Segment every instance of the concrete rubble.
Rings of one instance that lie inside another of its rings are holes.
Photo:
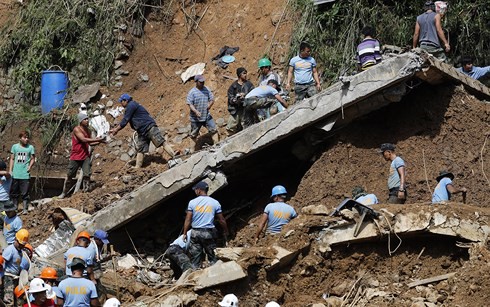
[[[355,222],[343,223],[325,228],[319,239],[319,248],[321,252],[331,251],[331,247],[335,245],[345,243],[360,242],[383,237],[393,233],[400,235],[405,235],[425,233],[439,235],[451,236],[460,239],[472,242],[486,242],[490,229],[486,222],[477,220],[468,220],[460,217],[455,214],[449,216],[438,211],[437,207],[431,206],[416,213],[412,212],[402,212],[395,214],[387,214],[386,211],[380,211],[381,215],[376,222],[364,221],[358,236],[354,237]]]
[[[195,291],[204,289],[232,282],[246,277],[247,275],[243,269],[237,262],[233,261],[225,262],[219,261],[211,266],[204,269],[193,272],[188,276],[187,281],[195,284],[194,289]]]

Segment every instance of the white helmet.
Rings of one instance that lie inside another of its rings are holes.
[[[112,298],[108,299],[104,304],[103,307],[120,307],[121,305],[120,301],[118,299],[114,298]]]
[[[264,306],[267,307],[280,307],[280,305],[274,301],[272,301],[268,303]]]
[[[233,294],[229,294],[225,295],[221,302],[217,303],[221,306],[224,307],[237,307],[238,305],[238,298]]]
[[[36,293],[46,291],[48,290],[47,284],[41,279],[39,278],[34,278],[30,283],[28,293]]]

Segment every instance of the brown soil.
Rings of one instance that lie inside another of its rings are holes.
[[[487,199],[489,184],[484,173],[490,174],[488,148],[482,148],[490,131],[490,105],[470,95],[463,88],[444,85],[433,87],[421,85],[401,101],[356,121],[340,132],[319,149],[316,161],[303,177],[290,202],[298,211],[304,206],[322,204],[333,209],[357,185],[362,185],[370,192],[375,193],[382,202],[386,199],[386,180],[389,166],[376,151],[380,143],[391,142],[397,144],[397,153],[407,162],[408,180],[408,205],[414,210],[427,206],[439,169],[449,169],[456,175],[455,184],[468,187],[468,206],[454,205],[447,208],[449,212],[472,219],[476,210],[484,219],[490,216],[484,207],[490,207]],[[235,293],[240,299],[240,306],[262,306],[273,298],[284,306],[300,306],[323,302],[322,296],[344,296],[351,290],[374,288],[388,292],[390,296],[376,297],[364,304],[370,306],[411,306],[414,298],[426,297],[433,288],[438,292],[437,305],[454,306],[470,303],[475,306],[486,306],[489,294],[489,253],[486,246],[468,249],[457,248],[453,239],[437,237],[405,238],[399,250],[392,257],[388,255],[386,241],[337,247],[329,254],[319,253],[314,239],[319,233],[308,230],[325,218],[301,215],[284,229],[283,234],[290,230],[295,230],[288,238],[263,238],[258,246],[269,246],[275,243],[289,249],[306,248],[293,264],[274,273],[267,273],[263,267],[270,259],[270,254],[253,255],[243,264],[249,276],[246,280],[201,292],[193,306],[213,306],[227,293]],[[141,40],[135,40],[135,50],[123,68],[130,71],[121,90],[110,88],[102,90],[113,99],[127,91],[153,114],[158,124],[166,129],[170,142],[176,136],[176,128],[188,125],[188,110],[185,104],[186,92],[193,86],[192,81],[183,85],[176,72],[200,61],[206,62],[206,83],[214,92],[217,98],[211,114],[216,118],[227,118],[226,91],[232,81],[224,79],[223,75],[234,76],[236,67],[247,66],[253,82],[257,79],[256,62],[272,46],[273,63],[282,71],[293,24],[290,15],[286,15],[272,41],[275,28],[272,23],[282,12],[283,1],[253,2],[230,0],[196,3],[197,16],[202,16],[198,32],[187,35],[184,13],[177,8],[171,27],[151,18],[145,28],[146,34]],[[98,185],[92,193],[80,193],[50,206],[72,207],[93,213],[121,197],[165,169],[165,161],[155,155],[150,157],[144,170],[132,170],[122,161],[106,153],[103,146],[98,146],[93,153],[101,155],[93,164],[93,179]],[[35,245],[48,235],[50,210],[35,210],[22,218],[32,234]],[[241,48],[235,55],[237,61],[225,70],[219,68],[210,60],[224,44]],[[429,277],[456,271],[456,277],[431,287],[409,289],[405,284],[414,279]],[[252,218],[246,227],[239,228],[230,246],[251,246],[258,218]],[[133,132],[127,127],[116,138],[127,139]],[[137,80],[139,73],[148,73],[150,81],[146,83]],[[124,176],[132,177],[127,185],[120,179]],[[131,290],[126,290],[125,298],[132,300]],[[184,141],[177,149],[188,147],[188,139]],[[131,273],[125,272],[124,279],[135,278]],[[455,195],[455,201],[461,201],[461,195]],[[160,71],[155,56],[163,67]],[[245,220],[252,213],[246,212]],[[223,126],[219,131],[225,135]],[[425,251],[417,258],[423,247]]]

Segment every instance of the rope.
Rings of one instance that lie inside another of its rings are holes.
[[[396,252],[401,245],[402,244],[402,240],[398,235],[393,229],[391,226],[391,224],[387,218],[383,213],[382,215],[385,219],[390,229],[390,233],[388,236],[388,251],[390,256]],[[391,248],[391,237],[390,235],[392,231],[399,240],[399,243],[397,247],[392,251]]]

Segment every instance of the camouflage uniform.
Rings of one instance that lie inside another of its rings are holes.
[[[170,245],[165,254],[170,261],[172,270],[174,271],[174,275],[176,279],[179,278],[182,273],[193,267],[190,260],[183,248],[178,245]]]
[[[201,228],[197,229],[193,228],[192,231],[189,249],[189,254],[191,259],[192,265],[196,268],[200,268],[203,258],[203,250],[206,254],[210,265],[214,264],[217,260],[215,253],[217,233],[215,228]]]
[[[4,301],[7,306],[17,306],[17,303],[15,299],[14,292],[15,287],[18,285],[18,278],[9,275],[5,275],[3,280],[3,284],[4,288],[3,290],[4,296],[3,294]]]

